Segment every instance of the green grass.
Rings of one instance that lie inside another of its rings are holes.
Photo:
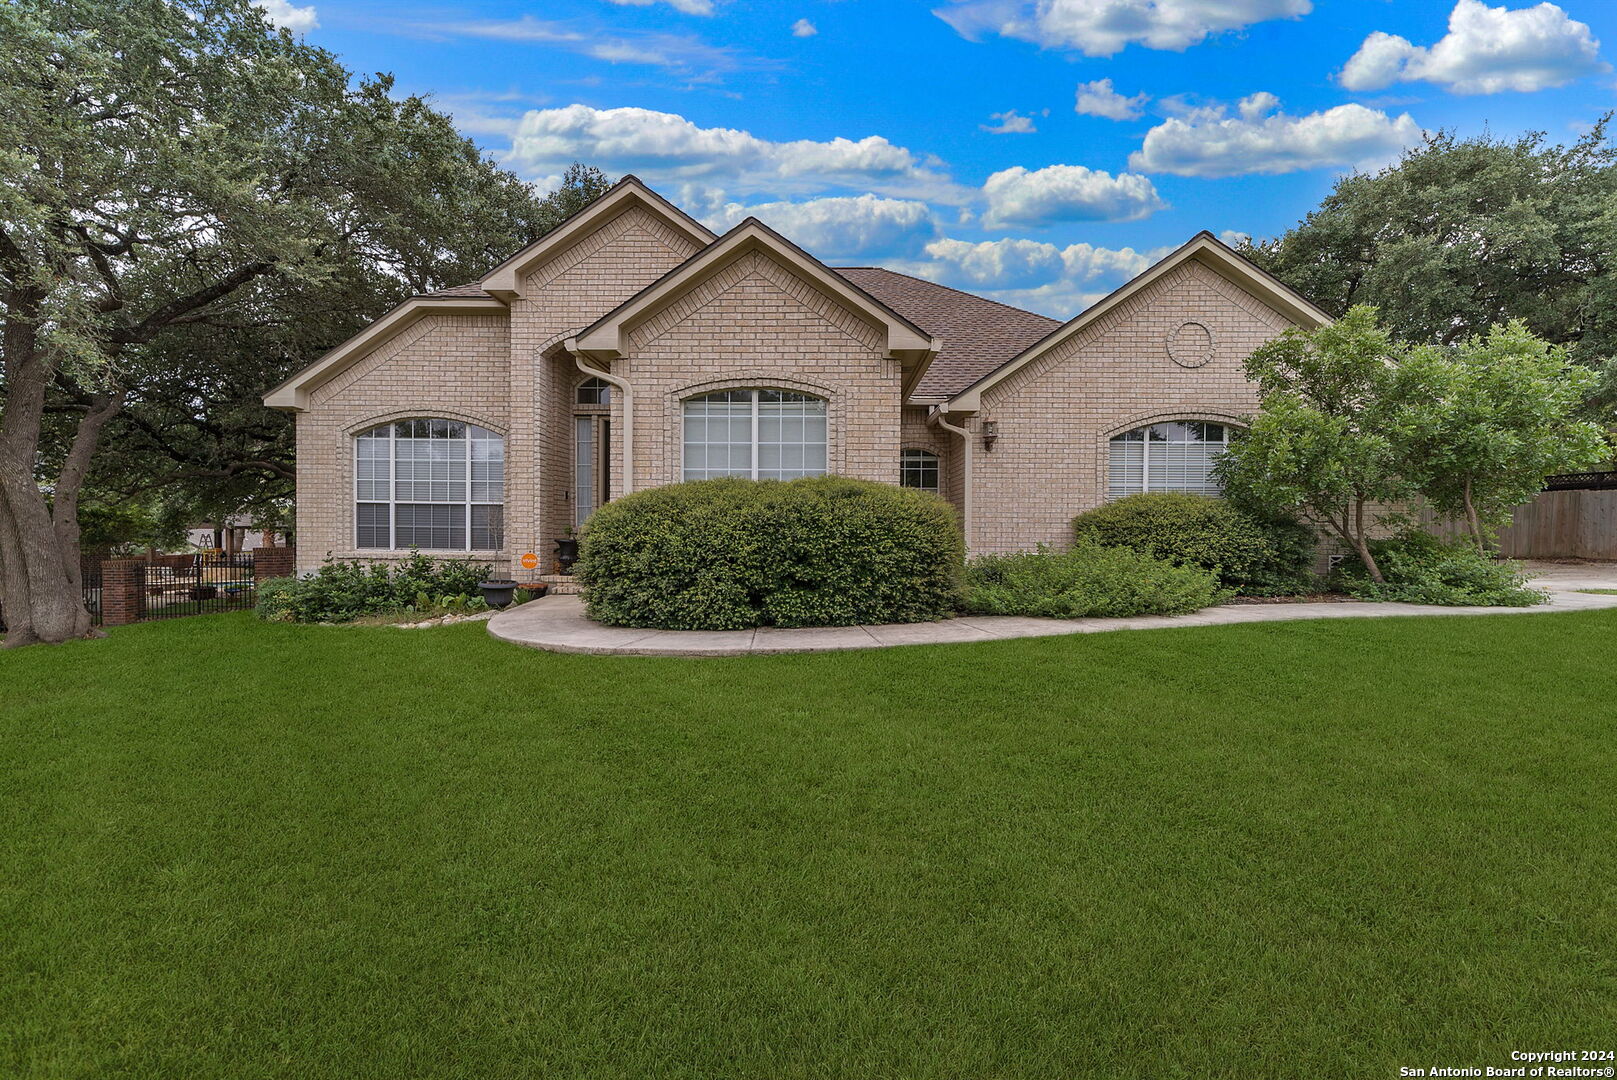
[[[1617,595],[1617,589],[1601,588],[1591,588],[1587,589],[1582,589],[1574,590],[1580,593],[1603,595]]]
[[[1611,658],[1617,611],[1479,618],[1338,620],[1122,633],[839,654],[699,660],[555,656],[500,644],[476,624],[422,632],[265,625],[239,614],[115,629],[108,639],[0,656],[0,1077],[342,1078],[1328,1078],[1397,1076],[1398,1065],[1508,1065],[1511,1049],[1608,1048],[1617,1025],[1617,726]]]

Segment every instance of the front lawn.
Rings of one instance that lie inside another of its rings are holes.
[[[1084,635],[962,646],[700,661],[546,655],[492,641],[481,624],[426,631],[265,625],[241,614],[115,629],[108,640],[0,656],[0,1077],[496,1078],[1336,1078],[1397,1076],[1399,1067],[1507,1065],[1510,1051],[1610,1047],[1617,1027],[1617,683],[1611,661],[1617,612],[1472,618],[1340,620]]]

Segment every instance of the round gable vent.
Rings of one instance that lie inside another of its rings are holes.
[[[1212,359],[1214,351],[1213,337],[1208,327],[1197,321],[1185,321],[1169,333],[1167,340],[1167,353],[1175,363],[1187,368],[1196,368],[1204,365]]]

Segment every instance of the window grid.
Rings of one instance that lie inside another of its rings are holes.
[[[901,456],[901,486],[915,488],[936,494],[940,489],[940,464],[938,455],[929,451],[920,449],[904,449]]]
[[[602,406],[610,404],[610,384],[598,377],[592,377],[579,384],[575,392],[575,404],[579,405]]]
[[[1198,421],[1177,421],[1156,424],[1126,432],[1110,440],[1108,497],[1113,499],[1144,491],[1171,491],[1212,496],[1222,494],[1212,467],[1228,446],[1229,428],[1222,424]]]
[[[826,401],[809,395],[781,390],[724,390],[688,400],[684,403],[683,479],[696,480],[727,476],[783,480],[827,473],[827,432]]]
[[[355,507],[355,544],[362,549],[398,550],[413,547],[441,550],[496,550],[503,544],[503,440],[498,434],[475,425],[443,419],[414,419],[385,424],[356,437]]]

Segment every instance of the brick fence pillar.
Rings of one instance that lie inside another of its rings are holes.
[[[258,548],[253,552],[254,560],[254,578],[259,581],[277,578],[294,576],[296,572],[296,548],[292,546],[267,546]]]
[[[115,559],[102,562],[102,586],[101,601],[103,625],[109,627],[136,623],[145,617],[145,561],[135,559]]]

